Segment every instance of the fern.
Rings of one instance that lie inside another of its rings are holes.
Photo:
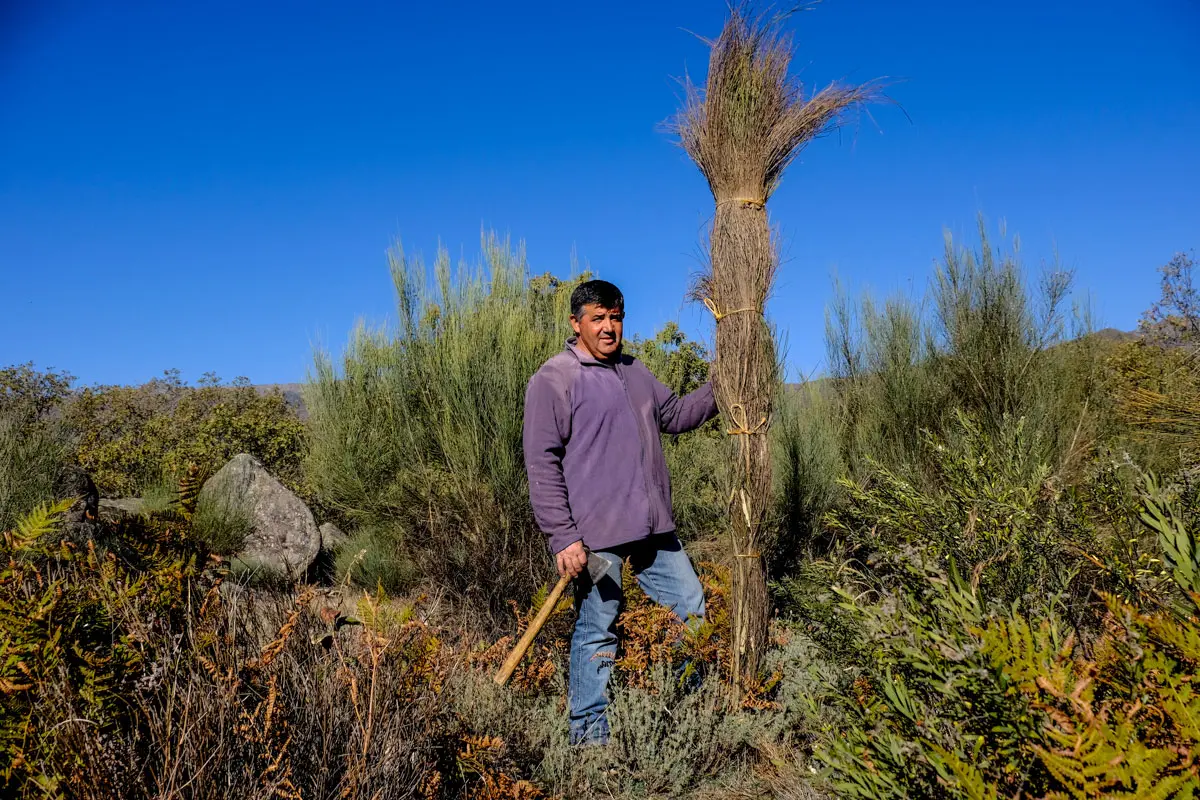
[[[100,728],[130,723],[130,695],[135,681],[144,677],[155,648],[154,642],[180,631],[184,616],[191,613],[193,588],[200,588],[197,553],[179,537],[162,540],[148,519],[120,527],[109,541],[123,554],[100,553],[92,543],[77,547],[52,535],[74,498],[35,509],[0,539],[0,796],[24,796],[34,788],[59,787],[47,796],[77,796],[66,788],[77,783],[81,755],[64,739],[55,714],[66,709]]]
[[[1073,674],[1071,654],[1074,638],[1069,636],[1064,640],[1057,619],[1043,620],[1036,628],[1022,617],[1017,616],[1010,618],[996,618],[980,631],[984,651],[1023,692],[1034,693],[1040,686],[1050,686],[1065,696],[1074,693],[1065,691]]]
[[[196,510],[200,492],[206,478],[201,469],[196,463],[192,462],[188,466],[184,474],[179,480],[178,493],[178,502],[181,513],[185,519],[191,519]]]
[[[972,763],[975,759],[966,760],[957,753],[933,743],[930,747],[930,759],[939,775],[947,784],[955,786],[966,800],[1000,800],[1001,796],[997,787],[987,776]]]
[[[1043,762],[1063,789],[1048,796],[1084,800],[1125,795],[1138,798],[1170,798],[1196,777],[1187,772],[1172,773],[1178,755],[1168,750],[1148,747],[1139,740],[1138,731],[1130,720],[1122,720],[1114,725],[1097,718],[1093,723],[1076,733],[1054,729],[1048,730],[1048,736],[1056,746],[1034,748]]]
[[[4,534],[6,545],[15,550],[24,550],[32,547],[43,538],[56,530],[63,514],[79,499],[77,497],[63,499],[51,504],[43,503],[17,522],[16,528]]]

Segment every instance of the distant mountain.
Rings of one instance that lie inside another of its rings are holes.
[[[1122,331],[1116,328],[1109,327],[1098,331],[1093,332],[1092,336],[1105,341],[1121,342],[1139,339],[1142,335],[1140,331]]]
[[[259,393],[264,395],[276,390],[280,392],[289,406],[294,409],[301,420],[306,420],[308,416],[302,393],[304,383],[287,383],[285,384],[271,384],[255,385],[254,387]]]

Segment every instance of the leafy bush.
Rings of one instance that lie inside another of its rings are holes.
[[[842,481],[847,497],[844,507],[830,514],[831,527],[849,537],[848,541],[862,548],[863,560],[875,559],[882,568],[893,558],[917,548],[929,559],[954,562],[973,573],[987,596],[1008,603],[1022,601],[1038,604],[1069,590],[1079,568],[1080,557],[1068,550],[1068,543],[1056,528],[1051,506],[1053,489],[1048,468],[1031,460],[1033,450],[1026,445],[1024,420],[1014,420],[1003,429],[999,440],[985,434],[976,423],[959,413],[959,430],[948,443],[929,437],[925,445],[938,456],[927,462],[936,468],[936,489],[923,491],[879,464],[869,482]]]
[[[967,452],[940,447],[942,493],[926,495],[883,470],[871,488],[849,487],[848,506],[858,525],[842,528],[854,536],[871,536],[876,549],[838,590],[846,620],[837,630],[858,632],[841,640],[840,660],[853,666],[843,679],[827,683],[827,694],[846,714],[843,727],[827,735],[818,753],[842,795],[853,797],[1101,797],[1125,789],[1137,796],[1185,797],[1196,780],[1200,733],[1189,720],[1200,707],[1183,688],[1194,679],[1200,638],[1191,592],[1200,572],[1200,553],[1190,532],[1192,487],[1165,489],[1150,477],[1141,482],[1140,502],[1127,497],[1111,469],[1092,472],[1087,486],[1064,492],[1037,490],[1038,471],[1021,466],[1018,442],[992,443],[976,428],[967,428]],[[1149,539],[1125,527],[1139,506]]]
[[[305,427],[279,391],[261,394],[243,378],[226,385],[213,375],[206,376],[198,386],[185,385],[173,369],[160,378],[136,387],[105,386],[80,389],[64,409],[65,422],[78,434],[78,461],[90,474],[105,496],[137,495],[158,484],[177,480],[192,463],[209,475],[241,451],[255,456],[288,487],[305,494],[301,470],[305,449]]]

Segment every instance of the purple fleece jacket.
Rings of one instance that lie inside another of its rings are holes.
[[[710,383],[681,399],[659,382],[642,362],[624,354],[612,365],[600,362],[576,346],[576,337],[570,338],[563,351],[549,359],[529,381],[525,399],[523,442],[533,510],[540,529],[548,536],[551,550],[556,553],[580,539],[591,549],[603,549],[674,530],[669,475],[662,450],[660,433],[678,434],[694,429],[716,415],[717,409]]]

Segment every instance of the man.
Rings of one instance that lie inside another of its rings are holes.
[[[659,434],[691,431],[716,415],[717,409],[710,383],[681,399],[658,381],[643,364],[622,352],[624,298],[616,285],[596,279],[579,285],[572,294],[570,319],[575,335],[567,340],[565,349],[548,360],[528,382],[524,415],[524,449],[532,506],[540,529],[547,535],[560,574],[575,577],[578,616],[572,638],[569,671],[570,735],[572,744],[605,744],[609,739],[607,683],[617,643],[615,626],[621,599],[621,561],[627,558],[642,588],[652,600],[670,608],[682,622],[703,620],[704,596],[697,576],[675,533],[668,473]],[[593,584],[586,570],[586,548],[611,555],[614,565],[605,577]]]

